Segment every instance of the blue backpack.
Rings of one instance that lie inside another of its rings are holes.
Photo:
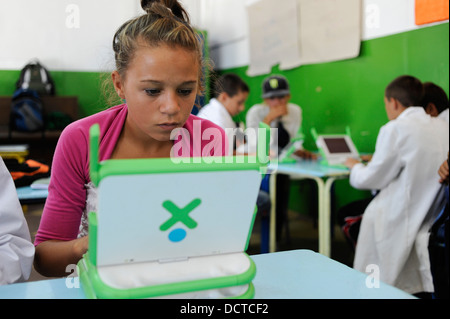
[[[45,127],[44,122],[44,115],[43,104],[37,92],[33,90],[20,88],[15,91],[12,99],[10,117],[10,131],[14,130],[24,132],[30,132],[43,131]]]

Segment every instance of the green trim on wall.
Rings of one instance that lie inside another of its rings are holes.
[[[108,106],[107,97],[106,99],[107,94],[103,88],[105,79],[109,78],[109,74],[97,72],[75,72],[53,71],[49,71],[55,83],[56,96],[78,96],[81,117],[87,116],[98,112],[104,109]],[[15,84],[18,79],[20,74],[20,70],[0,70],[0,95],[7,96],[12,95],[15,89]]]

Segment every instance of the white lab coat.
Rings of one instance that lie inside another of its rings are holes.
[[[31,272],[35,250],[34,246],[31,242],[30,233],[20,205],[15,187],[11,176],[0,156],[0,285],[8,284],[27,280]]]
[[[201,108],[197,116],[209,120],[223,128],[235,128],[236,124],[231,116],[225,107],[216,99],[212,98],[208,104]]]
[[[442,120],[446,121],[447,124],[449,124],[449,110],[447,107],[447,109],[441,112],[438,116],[438,118],[442,119]]]
[[[379,189],[379,193],[372,201],[364,213],[362,221],[355,254],[354,268],[365,273],[368,265],[375,265],[379,267],[381,281],[395,286],[410,293],[433,292],[433,287],[427,247],[429,237],[428,232],[434,217],[426,215],[440,187],[437,171],[447,156],[449,145],[449,128],[445,122],[427,115],[422,107],[409,107],[396,119],[389,122],[381,128],[377,139],[375,152],[372,161],[366,166],[358,163],[351,171],[350,182],[353,187],[360,189]]]
[[[233,146],[234,138],[237,138],[236,142],[238,145],[243,142],[243,132],[240,127],[237,126],[232,117],[224,105],[215,98],[212,98],[208,104],[201,108],[197,116],[205,119],[209,120],[224,129],[227,136],[228,142],[231,148]],[[230,154],[232,154],[232,149],[230,149]]]

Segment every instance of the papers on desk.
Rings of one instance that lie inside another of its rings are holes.
[[[28,145],[24,144],[19,144],[15,145],[0,145],[0,153],[5,152],[23,152],[28,151]]]
[[[0,145],[0,156],[4,159],[15,159],[20,163],[24,162],[29,153],[28,150],[28,145],[24,144],[19,144],[17,145]]]
[[[30,185],[31,189],[38,190],[47,190],[50,181],[50,177],[46,178],[42,178],[35,181]]]

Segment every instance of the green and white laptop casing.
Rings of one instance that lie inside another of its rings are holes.
[[[92,298],[252,298],[254,294],[253,279],[256,273],[255,264],[246,253],[256,214],[256,203],[261,181],[261,169],[264,165],[259,162],[257,157],[246,157],[244,161],[231,157],[200,159],[192,160],[188,163],[175,163],[170,158],[160,159],[139,159],[98,161],[99,125],[94,125],[90,132],[90,169],[91,179],[98,189],[98,212],[89,214],[89,250],[78,264],[78,273],[86,296]]]

